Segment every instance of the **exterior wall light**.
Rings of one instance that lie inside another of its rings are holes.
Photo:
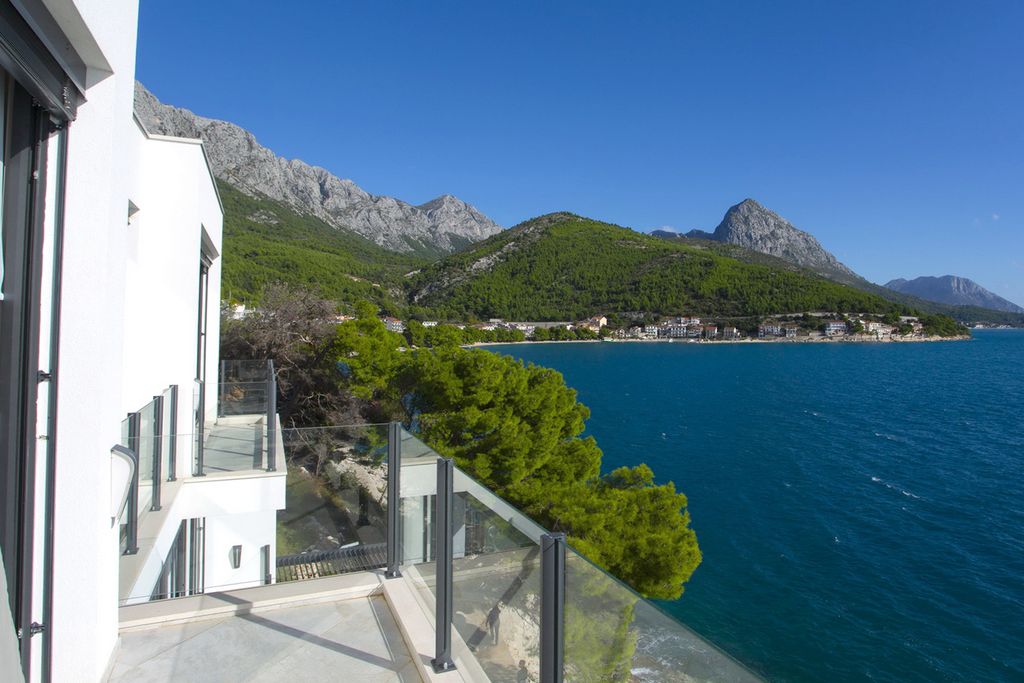
[[[240,565],[242,545],[233,545],[230,552],[230,557],[231,565],[233,569],[238,569]]]

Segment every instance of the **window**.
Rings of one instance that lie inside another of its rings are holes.
[[[212,263],[212,259],[204,249],[201,253],[199,276],[198,299],[198,326],[196,379],[205,382],[206,366],[206,356],[208,305],[209,269]]]

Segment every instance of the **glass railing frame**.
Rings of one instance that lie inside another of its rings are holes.
[[[153,414],[152,419],[153,428],[151,456],[153,460],[152,471],[153,482],[151,511],[159,511],[162,506],[161,495],[162,471],[163,423],[163,394],[152,397]]]
[[[130,463],[131,473],[128,489],[123,506],[119,505],[115,523],[120,527],[120,520],[124,515],[126,530],[125,547],[120,554],[127,555],[133,555],[138,553],[138,502],[137,495],[139,473],[138,468],[138,456],[136,452],[126,445],[116,444],[111,449],[112,454],[122,457]]]
[[[177,384],[171,384],[162,392],[163,400],[168,410],[167,423],[162,425],[162,435],[167,436],[167,471],[165,480],[169,482],[177,481],[177,445],[178,399],[179,389]]]
[[[716,655],[721,657],[753,680],[757,680],[757,675],[715,643],[700,635],[668,613],[652,600],[647,599],[627,584],[597,565],[569,543],[564,533],[547,531],[527,516],[519,512],[529,523],[544,531],[538,541],[541,549],[540,632],[540,681],[562,681],[565,673],[566,615],[566,602],[572,599],[568,582],[569,570],[569,552],[597,571],[619,590],[625,591],[633,602],[653,611],[668,623],[675,625],[715,651]],[[442,556],[440,524],[444,505],[440,503],[437,514],[439,522],[435,527],[436,538],[435,543],[435,628],[450,633],[451,624],[443,621],[446,610],[442,600],[449,599],[442,594],[452,591],[443,565],[453,563],[454,557],[450,555]],[[441,470],[446,459],[403,428],[400,434],[417,441],[438,458],[438,495],[441,502],[442,486]],[[457,473],[512,509],[518,511],[516,507],[503,499],[463,470],[453,468]],[[442,633],[435,633],[437,654],[442,655]],[[512,524],[518,531],[532,540],[532,535]],[[449,544],[446,550],[450,553],[453,547]],[[446,512],[450,521],[451,508]],[[452,535],[453,529],[449,528],[447,534]]]
[[[267,402],[266,414],[267,432],[267,471],[276,471],[277,467],[276,457],[277,445],[277,389],[275,367],[272,359],[267,359],[266,364]]]
[[[608,581],[615,584],[616,588],[629,594],[636,605],[640,604],[658,614],[661,618],[678,626],[712,648],[719,655],[755,679],[759,677],[747,665],[737,659],[717,643],[705,636],[698,633],[665,610],[657,601],[645,597],[631,586],[594,562],[583,553],[566,542],[566,558],[564,566],[566,573],[573,559],[583,562],[590,569],[602,575]],[[570,597],[568,584],[566,589],[566,596]]]
[[[566,673],[566,605],[573,600],[569,564],[582,560],[588,570],[593,569],[627,600],[659,616],[656,620],[645,619],[636,623],[656,628],[662,619],[666,627],[678,625],[680,632],[715,651],[710,666],[719,655],[744,673],[750,670],[716,644],[697,633],[668,613],[654,601],[649,600],[593,562],[569,544],[565,533],[548,531],[466,472],[456,467],[451,459],[443,457],[408,431],[398,422],[289,429],[284,432],[309,433],[335,429],[347,432],[367,428],[386,428],[387,450],[382,462],[378,461],[383,444],[379,437],[368,442],[369,462],[386,463],[387,470],[381,481],[388,488],[378,500],[375,523],[379,530],[381,521],[385,524],[386,560],[382,569],[386,581],[402,578],[403,557],[402,476],[403,443],[408,442],[414,455],[406,465],[419,466],[436,462],[437,486],[433,494],[434,523],[431,555],[415,561],[433,567],[435,650],[433,662],[437,671],[448,671],[455,665],[452,657],[453,573],[455,559],[454,526],[456,475],[473,485],[459,484],[460,494],[464,491],[498,518],[509,522],[509,528],[540,548],[539,602],[537,613],[540,680],[561,680]],[[129,443],[138,443],[138,413],[129,415]],[[529,529],[506,519],[505,505],[529,523]],[[286,557],[275,553],[275,568]],[[484,556],[498,552],[485,545]],[[503,504],[497,511],[489,496]],[[477,487],[488,495],[482,497],[472,491]],[[268,365],[268,382],[272,379],[273,368]],[[388,509],[381,511],[379,507],[384,498]],[[267,431],[276,440],[278,431]],[[285,435],[285,446],[294,441]],[[585,606],[586,593],[579,598]],[[536,586],[526,595],[535,595]],[[214,590],[230,588],[217,586]]]

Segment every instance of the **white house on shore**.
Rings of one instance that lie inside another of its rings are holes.
[[[826,336],[838,336],[847,334],[848,326],[846,322],[841,320],[831,320],[826,322],[824,328],[824,332]]]

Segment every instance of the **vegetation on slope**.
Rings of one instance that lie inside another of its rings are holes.
[[[656,238],[564,213],[537,218],[435,263],[413,277],[405,277],[432,262],[430,253],[404,254],[389,251],[353,233],[337,229],[271,199],[247,196],[228,184],[218,182],[225,210],[222,298],[255,304],[264,286],[276,282],[308,288],[346,306],[359,299],[375,302],[387,313],[425,318],[475,319],[503,318],[573,319],[597,312],[642,312],[654,315],[693,311],[723,318],[813,309],[853,312],[870,303],[872,312],[942,313],[961,321],[1024,324],[1024,315],[927,302],[859,280],[853,290],[820,286],[824,279],[789,262],[732,245],[691,238]],[[470,265],[491,258],[502,262],[469,272]],[[894,303],[879,306],[878,298]],[[878,297],[864,298],[863,291]]]
[[[403,304],[403,275],[427,263],[423,258],[389,251],[353,233],[337,230],[317,218],[298,214],[289,207],[269,199],[251,197],[220,181],[218,185],[224,207],[224,261],[222,273],[222,296],[227,300],[256,302],[266,285],[277,282],[308,288],[331,300],[349,302],[361,299],[372,301],[389,311],[399,313]]]
[[[411,284],[411,299],[416,306],[450,319],[487,318],[494,317],[517,320],[575,320],[598,313],[637,312],[666,315],[687,312],[724,317],[819,310],[843,312],[890,312],[903,308],[884,299],[790,267],[747,263],[703,249],[663,240],[620,227],[567,214],[556,214],[527,222],[422,270]]]
[[[647,465],[601,472],[602,454],[593,437],[582,438],[588,413],[560,373],[496,354],[449,345],[411,352],[402,350],[406,339],[385,329],[373,304],[358,304],[359,318],[337,325],[326,322],[330,304],[305,291],[276,287],[266,294],[261,309],[241,320],[223,319],[222,356],[237,358],[273,358],[278,371],[282,424],[289,426],[376,423],[399,420],[416,429],[423,440],[440,453],[455,458],[458,466],[552,530],[565,531],[575,548],[649,597],[676,599],[702,558],[694,531],[690,528],[685,497],[670,483],[658,484]]]
[[[838,273],[829,277],[834,281],[880,297],[899,305],[906,312],[914,311],[926,314],[942,314],[964,323],[977,322],[1000,324],[1024,325],[1024,314],[988,309],[976,306],[944,304],[923,299],[878,285],[860,277]],[[657,237],[670,242],[708,251],[746,263],[770,266],[776,268],[815,275],[809,271],[777,257],[755,251],[736,245],[671,233],[658,232]]]

